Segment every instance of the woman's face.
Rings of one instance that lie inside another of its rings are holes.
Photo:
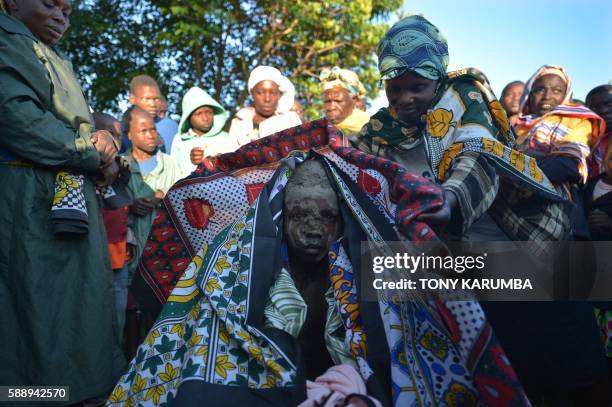
[[[69,27],[69,16],[72,10],[70,0],[6,0],[6,4],[11,15],[25,24],[34,35],[41,41],[47,45],[51,45],[60,39]]]
[[[258,114],[264,117],[271,117],[276,111],[280,97],[280,93],[278,85],[274,82],[269,80],[263,80],[255,85],[252,92],[253,100],[254,98],[255,109]]]
[[[425,113],[436,92],[438,81],[427,79],[413,72],[409,71],[401,76],[385,81],[385,89],[390,108],[396,112],[401,120],[407,123],[413,123],[420,120],[421,115]]]
[[[551,111],[563,102],[566,92],[566,85],[562,78],[554,74],[548,74],[542,76],[535,81],[529,95],[529,114],[543,115]]]

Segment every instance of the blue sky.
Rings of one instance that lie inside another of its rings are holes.
[[[513,0],[509,1],[489,0],[464,0],[460,2],[449,0],[406,0],[403,8],[405,12],[422,15],[438,27],[448,41],[450,58],[449,70],[472,66],[480,69],[488,76],[497,97],[506,83],[515,80],[525,81],[543,64],[555,64],[564,66],[572,79],[575,98],[584,100],[587,92],[595,86],[612,81],[612,0],[585,0],[581,1],[559,0]],[[386,105],[385,98],[375,99],[373,108]],[[392,22],[398,20],[393,16]]]

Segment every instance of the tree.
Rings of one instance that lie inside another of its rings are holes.
[[[401,8],[402,0],[328,0],[324,1],[218,0],[198,1],[176,0],[82,0],[73,2],[72,27],[62,45],[71,58],[95,109],[118,111],[118,98],[126,95],[130,78],[139,73],[147,73],[157,78],[163,90],[167,93],[171,110],[177,111],[176,107],[185,91],[194,84],[204,88],[232,111],[236,111],[248,98],[246,83],[250,71],[257,65],[268,64],[277,67],[292,80],[309,116],[320,116],[320,85],[317,77],[323,67],[337,65],[356,70],[372,99],[376,96],[378,78],[374,54],[376,46],[388,27],[384,22],[389,14]]]

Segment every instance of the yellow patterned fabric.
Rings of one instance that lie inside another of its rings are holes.
[[[359,133],[362,127],[368,123],[370,119],[370,115],[367,113],[356,108],[355,108],[351,114],[344,120],[336,125],[335,125],[342,133],[346,135],[355,134]]]

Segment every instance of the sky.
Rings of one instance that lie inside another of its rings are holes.
[[[467,67],[477,67],[487,75],[495,93],[499,98],[504,85],[514,80],[526,81],[543,64],[563,65],[571,78],[575,98],[584,100],[589,90],[598,85],[612,81],[612,0],[506,0],[464,0],[460,2],[451,0],[405,0],[403,12],[422,15],[439,28],[447,40],[449,48],[449,70]],[[372,102],[372,111],[387,105],[383,91],[381,96]],[[392,16],[390,24],[398,19]]]

